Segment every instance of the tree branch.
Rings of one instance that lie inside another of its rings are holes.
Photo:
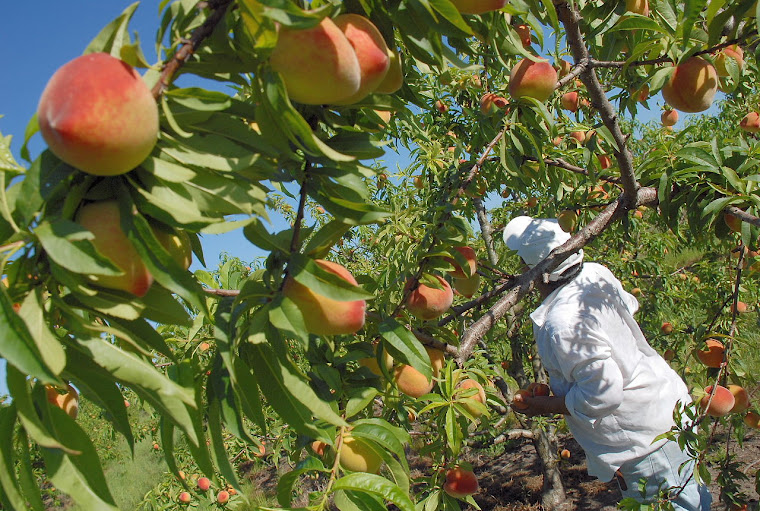
[[[217,25],[225,15],[227,9],[233,0],[212,0],[207,2],[212,11],[200,27],[193,32],[189,40],[184,43],[175,53],[171,60],[165,64],[157,82],[151,91],[154,98],[158,100],[169,87],[175,75],[178,71],[193,54],[202,41],[211,35]]]

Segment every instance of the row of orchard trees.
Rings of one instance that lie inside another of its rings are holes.
[[[82,57],[64,66],[50,81],[26,136],[40,132],[50,148],[23,166],[1,152],[0,236],[7,287],[0,289],[3,358],[7,361],[12,404],[0,409],[0,500],[6,509],[42,509],[26,447],[31,440],[41,447],[48,479],[88,509],[116,508],[87,433],[55,404],[75,387],[102,408],[130,445],[134,442],[121,391],[126,386],[161,414],[161,445],[173,472],[175,435],[182,435],[202,472],[240,486],[225,450],[225,433],[255,444],[276,416],[297,438],[291,445],[294,459],[312,441],[311,454],[281,481],[278,497],[283,508],[290,507],[293,485],[303,473],[324,473],[327,483],[309,508],[369,509],[456,508],[478,487],[469,469],[458,461],[470,424],[489,420],[482,359],[473,355],[481,340],[493,344],[506,327],[498,323],[529,293],[534,279],[607,230],[623,248],[634,244],[629,235],[655,222],[689,236],[705,247],[720,246],[729,228],[722,220],[725,210],[738,217],[741,243],[754,251],[758,224],[756,140],[736,128],[754,108],[756,17],[753,2],[514,2],[483,0],[372,0],[295,2],[288,0],[164,1],[157,31],[158,62],[140,78],[131,67],[147,67],[147,59],[127,31],[133,4],[94,38]],[[570,231],[582,227],[567,244],[531,271],[515,277],[513,264],[502,258],[482,197],[500,192],[512,206],[495,213],[500,225],[524,203],[544,215],[558,215]],[[188,273],[191,251],[203,263],[199,234],[224,232],[241,228],[249,241],[269,254],[264,265],[227,290],[206,275]],[[643,141],[625,119],[654,104],[648,95],[662,90],[674,108],[693,112],[709,106],[718,87],[729,95],[719,130],[647,131]],[[436,469],[422,484],[412,484],[405,454],[412,418],[418,415],[439,433],[429,451]],[[384,143],[411,149],[415,162],[395,179],[367,162],[384,154]],[[723,365],[711,375],[714,384],[746,378],[729,326]],[[293,190],[292,229],[271,233],[266,208],[284,208],[271,192]],[[233,85],[235,94],[171,85],[180,72]],[[556,461],[544,442],[536,442],[549,478],[556,476]],[[642,220],[628,214],[642,204],[659,208]],[[564,497],[556,480],[544,504],[554,505]],[[488,390],[492,412],[507,411],[495,392]],[[716,319],[696,332],[706,336],[718,331]],[[211,355],[195,356],[199,342],[210,342]],[[450,283],[474,300],[454,299]],[[478,220],[481,237],[475,241],[470,223]],[[473,269],[488,278],[483,287]]]

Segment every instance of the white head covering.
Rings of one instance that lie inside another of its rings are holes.
[[[561,229],[556,219],[534,219],[528,216],[520,216],[511,220],[504,229],[503,237],[508,248],[516,251],[531,269],[542,260],[548,256],[553,249],[563,244],[570,239],[570,235]],[[550,274],[549,281],[557,281],[564,271],[573,266],[582,262],[583,258],[583,249],[568,258]]]

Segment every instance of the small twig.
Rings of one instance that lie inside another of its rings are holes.
[[[240,294],[240,290],[216,289],[212,289],[204,288],[204,292],[208,294],[223,297],[235,297]]]
[[[179,48],[170,61],[165,64],[157,82],[151,91],[154,98],[159,99],[164,92],[168,89],[175,75],[193,54],[202,41],[211,35],[218,24],[224,16],[229,5],[232,4],[232,0],[214,0],[206,3],[213,10],[200,27],[195,30],[189,39]]]

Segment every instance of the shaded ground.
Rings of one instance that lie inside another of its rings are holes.
[[[465,457],[473,466],[481,487],[475,499],[483,511],[543,511],[540,501],[542,477],[534,449],[527,440],[521,445],[495,456],[474,451]],[[561,447],[566,448],[571,452],[571,458],[562,463],[561,470],[568,497],[567,511],[613,511],[620,496],[616,483],[606,483],[587,475],[585,457],[582,450],[570,436],[561,439]],[[737,450],[738,460],[746,473],[750,475],[751,480],[742,482],[742,489],[754,501],[748,510],[758,510],[758,495],[754,489],[754,474],[760,467],[760,431],[751,431],[746,435],[742,450]],[[267,471],[260,471],[249,474],[258,488],[270,495],[275,494],[277,478],[274,469]],[[409,459],[413,477],[431,472],[425,459],[413,457]],[[317,480],[310,480],[301,485],[302,495],[317,489],[325,482]],[[713,482],[711,489],[713,496],[712,510],[725,510],[726,506],[718,501],[718,486]],[[303,505],[308,504],[304,498],[292,504]],[[714,482],[717,469],[710,467]]]

